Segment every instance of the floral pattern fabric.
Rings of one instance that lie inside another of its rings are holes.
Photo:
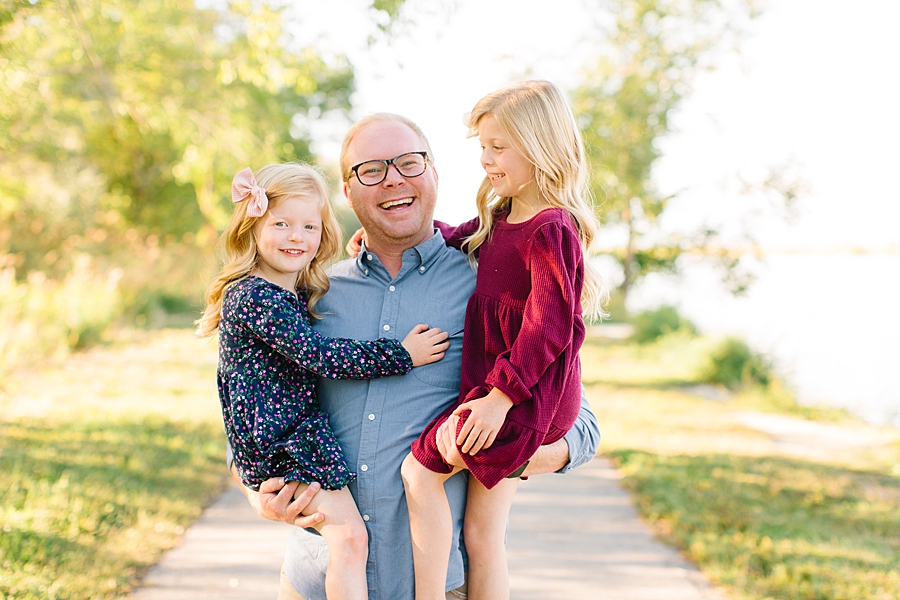
[[[303,293],[294,294],[261,278],[250,276],[228,287],[225,293],[219,329],[219,358],[217,381],[226,434],[233,450],[235,463],[245,485],[255,490],[269,477],[284,477],[287,481],[319,482],[324,489],[334,490],[346,486],[355,476],[346,463],[326,415],[320,408],[316,395],[316,377],[360,379],[406,374],[412,367],[411,357],[398,341],[385,338],[369,341],[325,337],[312,330]]]

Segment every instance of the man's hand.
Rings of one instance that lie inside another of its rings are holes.
[[[293,496],[300,485],[298,482],[285,482],[283,478],[271,478],[262,483],[258,492],[249,489],[241,484],[241,489],[258,516],[269,520],[286,523],[305,528],[313,527],[325,519],[323,514],[317,512],[310,515],[302,514],[320,488],[318,483],[311,483],[292,501]],[[240,485],[240,480],[236,475],[236,468],[232,466],[232,475],[236,477]]]
[[[505,420],[506,415],[513,405],[512,400],[495,387],[484,397],[461,404],[452,414],[459,415],[467,410],[471,411],[464,424],[457,439],[457,443],[461,446],[462,452],[474,455],[479,451],[490,447],[495,439]]]
[[[451,466],[463,469],[467,468],[465,463],[458,450],[456,442],[456,432],[458,427],[459,417],[455,415],[451,415],[439,428],[436,433],[436,443],[445,463]]]

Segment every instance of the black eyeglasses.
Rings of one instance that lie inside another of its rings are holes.
[[[418,177],[425,172],[428,161],[427,152],[423,151],[405,153],[388,160],[371,160],[360,163],[352,167],[351,171],[356,174],[358,181],[365,186],[372,186],[380,184],[386,179],[389,166],[393,165],[402,176],[408,178]]]

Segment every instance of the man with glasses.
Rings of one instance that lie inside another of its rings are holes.
[[[475,283],[475,275],[462,253],[447,247],[433,226],[438,181],[429,144],[419,127],[402,116],[380,113],[362,118],[345,136],[340,158],[344,194],[366,231],[366,241],[358,257],[336,264],[330,272],[331,288],[317,306],[327,316],[314,327],[325,336],[370,339],[400,335],[422,322],[451,333],[451,345],[442,361],[413,369],[410,374],[367,381],[319,380],[318,396],[350,466],[359,476],[349,485],[369,533],[367,576],[370,600],[414,600],[413,565],[408,516],[399,466],[423,428],[458,396],[465,307]],[[280,600],[325,600],[324,579],[329,553],[322,537],[299,526],[292,531],[283,568]],[[578,423],[564,439],[540,449],[530,462],[524,475],[567,471],[593,458],[600,438],[596,423],[583,397]],[[291,496],[296,485],[270,479],[259,494],[245,490],[259,516],[307,527],[319,519],[299,514],[315,491],[312,486],[291,503]],[[459,473],[445,484],[454,519],[454,539],[447,579],[447,598],[465,598],[464,550],[460,537],[466,492],[467,474]],[[449,464],[464,466],[453,442],[454,432],[447,428],[440,431],[439,444]]]

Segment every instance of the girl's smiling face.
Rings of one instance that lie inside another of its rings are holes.
[[[322,221],[320,209],[316,201],[298,196],[290,196],[268,211],[255,225],[257,248],[259,260],[253,274],[294,292],[298,274],[314,259],[320,245],[322,233]]]
[[[496,196],[516,198],[527,202],[537,193],[534,177],[534,167],[520,152],[513,147],[507,135],[503,133],[494,117],[488,112],[478,122],[478,136],[481,149],[481,164],[490,179]]]

